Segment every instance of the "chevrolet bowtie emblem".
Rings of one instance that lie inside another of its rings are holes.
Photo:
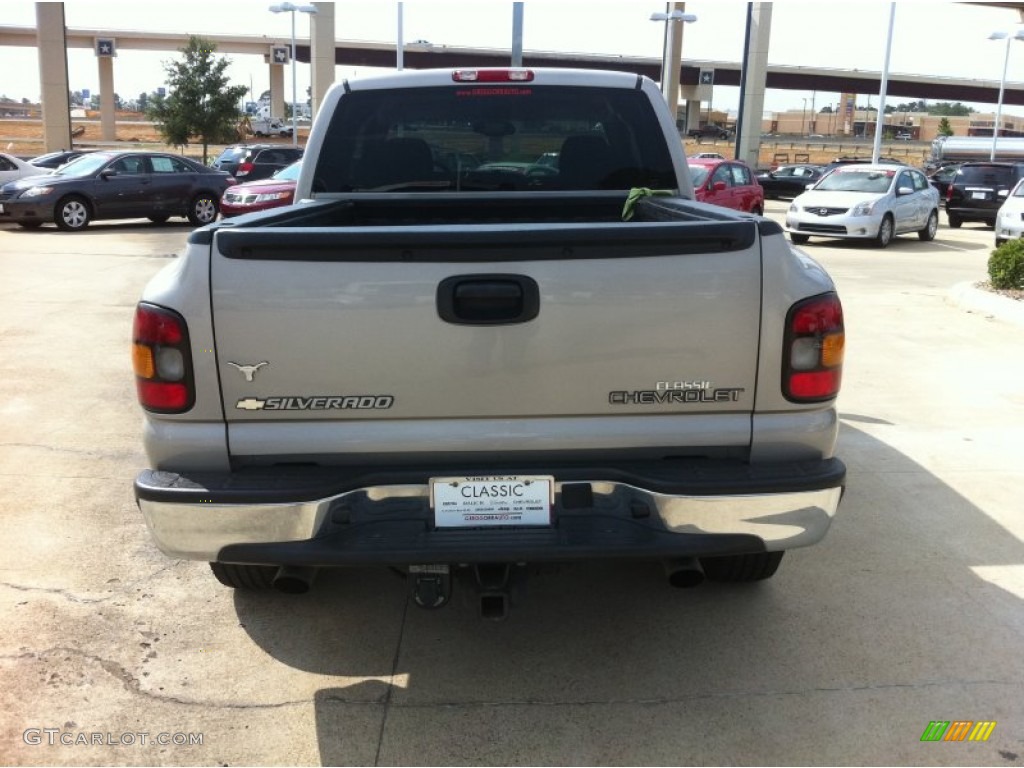
[[[236,368],[244,375],[247,382],[253,382],[255,374],[260,368],[269,364],[268,361],[262,361],[254,365],[241,365],[234,362],[228,361],[228,364]]]

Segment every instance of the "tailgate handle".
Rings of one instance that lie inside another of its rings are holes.
[[[527,276],[506,274],[457,275],[446,279],[439,284],[437,292],[437,310],[440,317],[447,322],[462,325],[494,325],[523,323],[534,319],[539,313],[539,289],[536,281]]]

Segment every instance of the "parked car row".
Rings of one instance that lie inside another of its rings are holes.
[[[147,218],[160,224],[175,216],[185,217],[196,227],[216,220],[221,195],[235,180],[227,173],[213,169],[187,158],[163,152],[129,151],[95,151],[78,158],[48,174],[27,176],[0,186],[0,221],[11,221],[31,230],[51,221],[64,231],[83,230],[91,221],[104,219]]]
[[[67,163],[68,153],[54,153],[42,159],[57,166],[54,171],[0,152],[0,222],[9,221],[31,230],[51,222],[64,231],[82,230],[95,220],[146,218],[162,224],[172,217],[185,217],[194,227],[214,222],[219,213],[229,216],[291,203],[298,174],[301,148],[266,145],[228,147],[211,168],[185,157],[163,152],[131,151],[102,151],[80,152]]]
[[[929,176],[900,162],[869,163],[860,158],[839,158],[827,165],[793,164],[755,173],[745,163],[708,154],[688,158],[697,200],[762,216],[765,199],[792,198],[784,226],[795,244],[806,244],[812,236],[869,241],[883,248],[898,234],[915,233],[924,241],[936,237],[939,205],[944,205],[949,226],[958,229],[964,222],[979,221],[996,228],[995,245],[1024,236],[1024,162],[970,162],[941,167]],[[197,227],[212,222],[219,216],[230,217],[293,203],[303,149],[276,145],[231,145],[208,167],[182,156],[159,152],[127,151],[60,152],[33,159],[57,166],[53,171],[0,152],[0,221],[12,221],[31,230],[51,221],[66,232],[84,229],[94,219],[148,218],[158,224],[180,215]]]

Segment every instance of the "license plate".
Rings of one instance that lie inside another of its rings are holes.
[[[972,193],[972,199],[978,199],[983,200],[987,198],[987,194],[984,192],[980,192],[976,191]]]
[[[551,509],[554,498],[554,478],[550,476],[496,476],[492,477],[452,477],[430,478],[430,500],[436,528],[522,526],[547,526],[551,524]]]

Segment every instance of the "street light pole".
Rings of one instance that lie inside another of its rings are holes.
[[[677,23],[691,23],[697,21],[697,16],[677,9],[668,12],[655,12],[650,15],[650,21],[665,21],[666,28],[662,62],[661,81],[661,89],[664,97],[670,107],[675,121],[678,102],[678,81],[679,61],[672,61],[675,44],[675,31]]]
[[[806,110],[808,98],[804,97],[802,98],[803,104],[802,118],[801,125],[801,136],[807,136],[806,123]]]
[[[896,4],[894,1],[890,6],[889,22],[883,67],[880,85],[879,101],[872,155],[872,163],[878,163],[880,158],[882,136],[885,125],[885,105],[888,85],[889,69],[895,16]]]
[[[995,161],[998,134],[1004,95],[1010,44],[1013,39],[1024,40],[1024,30],[1019,29],[1014,33],[999,31],[989,34],[988,40],[1006,40],[1005,52],[999,91],[990,152],[990,161]]]
[[[404,18],[404,5],[400,0],[397,4],[397,19],[396,42],[396,70],[401,72],[404,68],[404,32],[403,28]]]
[[[292,103],[291,107],[292,117],[292,132],[293,146],[297,146],[297,79],[295,15],[296,11],[313,15],[317,13],[316,7],[312,5],[296,5],[290,2],[285,2],[269,6],[269,10],[274,13],[291,12],[291,56],[292,78]]]

